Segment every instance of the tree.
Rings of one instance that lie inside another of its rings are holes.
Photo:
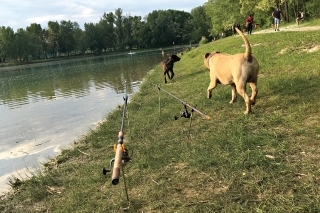
[[[189,31],[190,33],[190,41],[191,43],[195,43],[199,42],[202,38],[203,35],[205,38],[209,38],[210,34],[210,19],[207,15],[204,6],[200,6],[191,10],[191,14],[192,18],[190,21],[190,26],[193,28]]]
[[[59,40],[58,38],[59,46],[59,51],[68,55],[71,54],[69,53],[75,49],[75,45],[74,26],[74,22],[73,24],[70,20],[68,21],[64,21],[64,20],[60,22],[59,33]],[[76,25],[78,25],[77,22]]]
[[[115,29],[115,17],[113,13],[111,12],[107,14],[105,12],[102,18],[101,18],[99,23],[102,27],[103,31],[104,42],[106,49],[115,49],[116,44],[117,40],[117,35]]]
[[[190,32],[188,32],[189,25],[191,17],[190,14],[182,11],[172,10],[168,10],[166,11],[162,10],[158,10],[148,14],[147,19],[147,25],[150,30],[150,47],[160,47],[172,45],[177,44],[189,43],[190,39]]]
[[[35,58],[38,58],[39,51],[41,50],[41,44],[40,44],[36,35],[32,33],[30,33],[25,30],[21,28],[20,27],[15,35],[15,40],[14,51],[13,56],[15,60],[19,60],[21,62],[28,62]]]
[[[88,48],[85,38],[85,33],[81,28],[80,29],[78,24],[75,24],[74,27],[75,46],[74,47],[75,54],[82,53],[80,54],[85,54],[85,53]]]
[[[38,53],[36,57],[39,59],[44,55],[44,54],[43,50],[46,49],[46,41],[45,43],[46,37],[45,39],[44,32],[40,24],[33,23],[25,29],[30,34],[35,36],[37,40],[38,44],[41,48],[37,48],[39,49]]]
[[[320,1],[318,0],[310,0],[305,3],[305,8],[308,12],[309,15],[314,18],[320,18]]]
[[[150,44],[151,47],[159,47],[172,45],[172,42],[174,42],[173,37],[173,35],[170,27],[168,26],[173,26],[171,14],[167,13],[162,10],[158,10],[160,11],[152,11],[154,12],[148,14],[147,20],[147,24],[150,29],[151,33]]]
[[[173,28],[172,29],[173,32],[175,37],[174,40],[176,44],[182,44],[189,43],[190,41],[191,36],[190,35],[192,27],[188,24],[192,23],[190,21],[192,18],[191,14],[187,12],[176,10],[168,10],[168,12],[172,14],[172,21],[174,24]]]
[[[123,20],[124,26],[123,24],[124,28],[124,40],[123,44],[125,47],[129,47],[129,49],[133,49],[132,48],[134,44],[134,41],[132,37],[132,26],[134,21],[134,17],[129,16],[125,16],[127,17],[124,17],[124,22]]]
[[[51,52],[52,56],[57,56],[57,55],[59,51],[59,29],[60,27],[58,22],[49,21],[48,24],[48,41],[49,51]]]
[[[15,37],[13,29],[9,27],[5,27],[3,25],[0,29],[0,62],[5,62],[7,58],[12,58],[13,54],[13,48],[15,44]]]
[[[151,40],[152,36],[150,28],[144,21],[140,22],[136,21],[133,25],[132,34],[134,41],[138,42],[137,43],[137,48],[145,48],[150,47]]]
[[[91,52],[97,55],[100,55],[104,47],[104,41],[103,30],[104,30],[102,25],[101,24],[97,24],[89,23],[90,24],[85,23],[85,40],[88,45]]]
[[[131,37],[133,41],[133,45],[136,45],[137,48],[141,48],[139,47],[143,46],[143,37],[141,37],[140,32],[142,31],[143,25],[146,23],[141,21],[141,16],[134,16],[131,21]]]
[[[240,11],[241,7],[239,3],[239,0],[208,0],[207,4],[205,4],[205,8],[206,14],[210,17],[211,23],[211,36],[217,36],[221,31],[230,30],[231,30],[232,25],[237,22],[242,23],[244,22],[244,16],[240,14]]]
[[[125,38],[124,35],[124,17],[122,15],[122,10],[123,9],[119,8],[115,10],[115,30],[117,37],[117,43],[123,50],[123,43]]]

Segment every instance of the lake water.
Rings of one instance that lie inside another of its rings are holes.
[[[123,105],[125,81],[127,85],[127,92],[129,96],[138,90],[140,83],[149,71],[163,59],[159,50],[153,52],[119,55],[55,62],[38,65],[31,67],[24,67],[10,68],[10,70],[0,69],[0,192],[8,189],[8,178],[13,175],[19,178],[24,178],[37,168],[41,168],[41,162],[46,162],[48,158],[56,156],[62,149],[66,148],[90,129],[95,128],[106,115],[118,105]]]

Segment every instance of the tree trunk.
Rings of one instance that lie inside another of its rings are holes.
[[[289,17],[288,8],[287,1],[283,2],[285,3],[284,7],[285,5],[285,12],[286,16],[285,19],[288,23],[289,21]]]

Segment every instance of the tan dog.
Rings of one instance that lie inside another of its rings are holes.
[[[251,106],[255,104],[258,91],[257,87],[257,83],[259,67],[258,61],[252,55],[251,47],[248,40],[241,31],[237,28],[235,28],[244,41],[246,49],[245,53],[242,53],[233,55],[225,54],[218,52],[206,53],[204,57],[204,62],[205,66],[209,69],[210,73],[210,83],[207,92],[208,98],[211,98],[212,94],[212,90],[219,84],[227,85],[231,85],[232,89],[232,98],[230,103],[234,103],[237,97],[235,92],[237,92],[244,98],[246,105],[246,109],[245,114],[252,113]],[[249,98],[246,92],[246,85],[248,82],[252,90],[251,98]]]

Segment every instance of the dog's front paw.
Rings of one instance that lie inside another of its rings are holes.
[[[228,103],[232,104],[237,102],[237,99],[233,99]]]

